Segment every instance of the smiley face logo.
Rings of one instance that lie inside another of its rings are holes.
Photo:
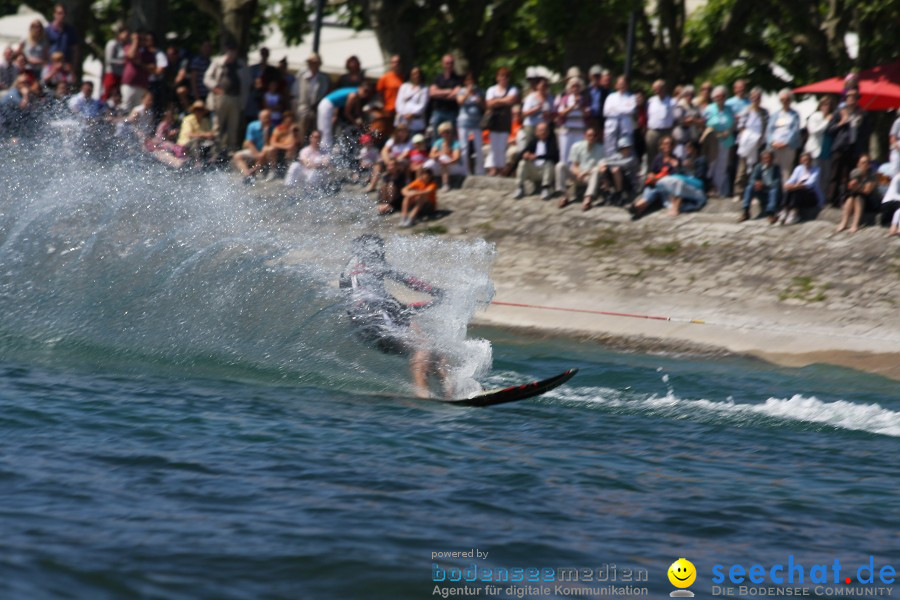
[[[671,564],[667,572],[670,583],[677,588],[688,588],[694,583],[697,573],[696,569],[692,563],[684,558],[680,558]]]

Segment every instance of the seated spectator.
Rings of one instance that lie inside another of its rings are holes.
[[[524,186],[526,181],[540,182],[540,196],[542,200],[548,200],[551,196],[555,166],[559,159],[559,151],[555,137],[550,135],[549,126],[544,122],[539,122],[535,130],[535,138],[527,144],[523,152],[517,168],[517,187],[513,199],[521,199],[525,196]]]
[[[900,173],[896,173],[893,177],[890,182],[881,203],[881,221],[882,225],[891,224],[891,229],[889,235],[896,235],[898,232],[898,225],[900,225]]]
[[[273,166],[267,177],[267,181],[273,180],[276,175],[277,166],[281,164],[290,164],[294,162],[300,147],[299,138],[299,127],[294,123],[293,112],[285,111],[282,117],[282,122],[273,129],[269,145],[269,152],[268,163]]]
[[[41,73],[41,81],[45,88],[52,89],[60,82],[64,82],[71,85],[75,82],[74,75],[69,64],[64,61],[64,54],[61,52],[54,52],[50,57],[50,62],[45,65]]]
[[[235,153],[232,160],[234,165],[242,175],[246,184],[252,183],[254,175],[267,165],[269,160],[268,148],[271,132],[271,119],[269,110],[261,110],[258,119],[247,125],[245,139],[242,149]]]
[[[384,174],[381,176],[378,193],[379,197],[378,213],[383,216],[401,208],[403,195],[400,193],[407,183],[407,171],[406,167],[396,160],[390,159],[386,165]]]
[[[139,104],[133,108],[126,118],[125,123],[130,129],[131,133],[137,137],[142,147],[148,138],[154,133],[153,128],[153,115],[152,108],[154,100],[152,92],[145,91]]]
[[[583,210],[589,210],[593,200],[596,196],[599,179],[596,168],[605,155],[604,146],[599,142],[597,130],[592,127],[585,130],[585,139],[577,142],[571,148],[568,161],[560,160],[555,169],[556,191],[564,194],[557,205],[562,209],[570,203],[570,197],[567,189],[569,180],[573,180],[577,191],[578,187],[586,188],[583,203]]]
[[[682,173],[665,177],[658,182],[657,186],[668,191],[668,195],[663,204],[668,208],[667,215],[674,217],[681,213],[701,210],[706,203],[706,190],[705,175],[708,170],[708,164],[702,154],[700,142],[692,141],[685,145],[685,153],[681,163]]]
[[[426,146],[426,140],[423,134],[419,133],[412,137],[412,147],[409,151],[407,162],[409,171],[413,173],[417,172],[426,162],[429,156],[429,152]]]
[[[453,125],[449,122],[443,122],[438,127],[439,138],[433,143],[430,153],[429,159],[424,166],[433,172],[438,169],[441,173],[442,185],[442,192],[450,191],[450,174],[465,174],[464,167],[460,164],[461,152],[459,141],[454,136]]]
[[[297,159],[290,167],[285,179],[285,186],[292,187],[304,182],[308,188],[321,189],[328,183],[331,172],[331,159],[329,154],[323,151],[321,144],[322,134],[318,131],[313,131],[309,137],[309,144],[301,150]]]
[[[800,160],[784,187],[785,192],[784,207],[779,218],[779,223],[790,225],[800,222],[800,211],[807,211],[814,208],[821,209],[824,203],[824,198],[819,186],[819,168],[813,165],[811,153],[803,152],[800,156]]]
[[[36,104],[38,96],[35,92],[27,74],[23,73],[16,78],[14,86],[6,92],[0,100],[0,122],[4,129],[17,129],[22,126],[20,120],[26,112],[30,110]]]
[[[770,224],[777,221],[776,213],[779,209],[782,189],[782,177],[779,165],[775,164],[773,151],[767,148],[761,152],[760,162],[754,165],[743,194],[743,210],[739,222],[749,220],[752,201],[755,197],[760,201],[761,209],[757,218],[768,217]]]
[[[628,208],[635,220],[647,213],[661,208],[669,196],[669,191],[663,180],[668,177],[682,173],[681,160],[674,153],[674,142],[671,135],[664,135],[657,143],[657,152],[648,170],[641,196]]]
[[[173,105],[166,109],[156,129],[154,137],[147,142],[147,150],[159,161],[174,168],[181,168],[186,163],[184,147],[179,146],[176,142],[179,133],[179,129]]]
[[[409,139],[410,128],[403,122],[399,122],[395,128],[391,136],[381,150],[381,162],[377,165],[375,175],[378,176],[388,163],[391,160],[397,161],[403,169],[408,169],[409,165],[409,156],[414,146]]]
[[[355,181],[358,183],[364,179],[367,181],[366,188],[366,192],[373,191],[376,183],[375,169],[380,159],[380,154],[375,145],[373,137],[368,134],[362,134],[359,139],[360,147],[356,157],[357,167]]]
[[[638,191],[637,180],[639,166],[633,151],[633,143],[629,137],[624,136],[617,139],[617,151],[598,163],[598,192],[604,193],[607,197],[606,201],[610,204],[620,206],[626,204],[631,196]]]
[[[106,112],[106,108],[104,104],[98,100],[93,98],[94,84],[88,80],[82,83],[80,93],[71,97],[68,102],[68,106],[71,111],[82,119],[87,120],[94,120],[99,118]]]
[[[861,218],[867,207],[872,207],[874,203],[874,196],[877,190],[877,178],[870,168],[870,163],[868,155],[862,154],[859,159],[855,170],[851,171],[843,201],[841,222],[836,229],[836,233],[846,229],[849,223],[849,232],[854,233],[858,231]]]
[[[401,209],[401,222],[400,227],[408,228],[413,226],[418,216],[433,213],[437,207],[437,187],[432,171],[423,167],[418,173],[418,177],[412,182],[405,186],[401,191],[403,198]]]
[[[215,146],[216,134],[212,127],[208,109],[202,100],[196,100],[190,107],[190,112],[182,121],[178,137],[177,143],[185,149],[185,153],[192,159],[205,162],[209,161],[214,154],[213,150]]]

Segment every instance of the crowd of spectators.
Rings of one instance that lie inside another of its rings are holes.
[[[876,171],[867,153],[872,129],[870,116],[859,106],[858,80],[851,74],[839,98],[823,97],[816,111],[803,122],[788,88],[779,93],[780,108],[770,113],[761,104],[764,91],[737,79],[730,89],[703,82],[698,95],[690,83],[670,87],[660,78],[645,92],[631,89],[629,79],[596,65],[585,75],[575,66],[554,83],[544,69],[528,68],[521,90],[506,67],[496,70],[493,85],[482,90],[476,73],[458,73],[453,55],[442,57],[441,71],[429,80],[418,65],[405,66],[394,55],[385,74],[375,80],[367,77],[357,56],[347,58],[345,73],[334,79],[321,71],[322,59],[313,52],[295,75],[285,59],[272,65],[267,48],[261,48],[259,62],[249,65],[233,44],[225,44],[223,54],[214,57],[208,41],[191,53],[173,43],[161,47],[153,34],[120,27],[105,46],[101,88],[74,80],[82,44],[60,3],[48,24],[35,19],[19,44],[5,48],[0,63],[0,115],[5,129],[15,132],[41,107],[52,106],[113,138],[133,142],[136,150],[177,169],[230,164],[247,182],[282,179],[287,186],[325,188],[347,174],[377,196],[378,213],[400,212],[403,227],[437,208],[437,195],[468,174],[516,178],[515,199],[524,198],[527,186],[562,209],[578,199],[583,211],[602,204],[624,207],[636,219],[664,207],[671,216],[702,209],[709,196],[739,200],[741,221],[749,219],[754,198],[760,202],[758,217],[778,225],[813,218],[827,203],[842,210],[838,231],[858,231],[866,213],[881,213],[892,234],[897,234],[900,203],[900,117],[890,129],[890,160]]]

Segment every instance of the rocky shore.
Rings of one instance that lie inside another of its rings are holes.
[[[441,195],[439,216],[417,225],[408,232],[457,238],[481,237],[497,244],[497,257],[493,274],[496,289],[495,304],[477,317],[475,323],[596,339],[612,346],[654,351],[746,354],[788,366],[824,363],[846,366],[900,379],[900,240],[887,237],[887,229],[869,226],[854,234],[834,233],[838,210],[827,208],[817,220],[792,226],[769,225],[764,219],[738,223],[739,203],[734,199],[712,200],[703,211],[672,218],[660,211],[633,223],[622,208],[596,207],[585,213],[577,203],[560,210],[554,201],[543,202],[535,195],[513,201],[514,181],[470,176],[460,188]]]

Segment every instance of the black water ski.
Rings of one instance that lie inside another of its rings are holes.
[[[577,373],[578,369],[570,369],[555,376],[542,380],[495,390],[488,390],[470,398],[442,401],[457,406],[469,406],[482,407],[513,402],[530,398],[543,394],[567,382]]]

